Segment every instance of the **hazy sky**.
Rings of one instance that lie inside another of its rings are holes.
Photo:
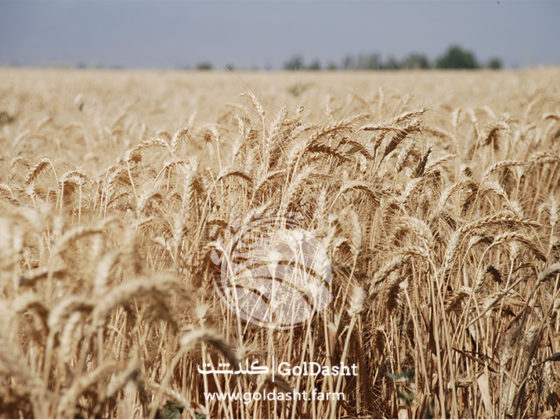
[[[0,0],[0,65],[97,64],[112,66],[151,68],[171,68],[209,61],[219,68],[231,63],[237,67],[264,66],[279,68],[294,54],[301,54],[308,62],[316,58],[324,63],[330,60],[339,63],[346,54],[379,52],[385,59],[389,56],[400,58],[412,51],[426,53],[432,60],[454,42],[473,51],[481,62],[493,56],[501,57],[505,65],[519,67],[552,64],[560,65],[560,1],[302,1],[52,1]]]

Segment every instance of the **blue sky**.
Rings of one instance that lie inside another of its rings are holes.
[[[271,1],[87,1],[14,1],[0,0],[0,65],[46,66],[56,64],[73,65],[79,63],[140,68],[175,68],[210,61],[219,69],[231,63],[238,67],[262,67],[279,68],[294,54],[301,54],[308,62],[315,59],[340,63],[345,55],[378,52],[385,58],[391,56],[401,58],[410,52],[422,52],[432,59],[440,54],[451,44],[458,44],[474,52],[479,60],[484,62],[493,56],[499,56],[507,67],[524,67],[549,64],[560,65],[560,1]]]

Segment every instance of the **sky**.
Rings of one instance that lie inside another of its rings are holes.
[[[425,53],[432,60],[454,43],[474,52],[479,61],[484,62],[497,55],[506,67],[530,67],[540,65],[560,65],[560,1],[515,1],[511,0],[489,1],[325,1],[210,1],[107,1],[103,0],[61,1],[0,0],[0,65],[44,66],[77,64],[161,69],[194,66],[202,62],[210,62],[218,69],[231,64],[238,68],[281,68],[286,61],[296,54],[303,56],[307,63],[317,58],[323,63],[330,61],[339,64],[346,55],[378,53],[385,59],[391,56],[399,59],[411,52]]]

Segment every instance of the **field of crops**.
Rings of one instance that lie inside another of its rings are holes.
[[[211,73],[0,69],[0,417],[321,418],[374,417],[558,417],[560,413],[560,85],[560,70],[551,68],[525,71],[318,73]],[[257,291],[244,287],[255,308],[268,307],[273,313],[247,314],[230,286],[242,276],[266,276],[256,268],[264,266],[275,280],[281,266],[285,284],[294,283],[312,311],[298,313],[294,300],[251,283]],[[272,365],[276,359],[295,367],[310,362],[327,367],[356,365],[356,375],[289,375],[218,373],[219,363]],[[208,393],[301,393],[344,394],[344,399],[271,400],[266,398],[209,400]],[[238,233],[261,222],[259,229],[280,231],[287,238],[281,250],[271,239],[237,243],[245,252],[231,252]],[[305,258],[320,247],[328,260],[328,274]],[[302,243],[307,247],[302,260],[288,248]],[[320,286],[330,298],[319,303],[313,293]],[[200,374],[201,366],[212,366],[212,374]],[[282,324],[287,313],[299,322]]]

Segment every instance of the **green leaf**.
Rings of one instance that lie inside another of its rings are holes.
[[[407,403],[409,403],[413,401],[415,397],[414,393],[409,393],[405,391],[403,391],[397,390],[397,394],[400,398],[404,399]]]
[[[8,113],[4,111],[0,111],[0,125],[8,124],[14,121],[15,119],[14,117],[9,115]]]
[[[395,380],[399,379],[404,378],[412,379],[414,376],[414,368],[410,369],[401,373],[396,374],[387,372],[386,375],[391,379]]]
[[[181,414],[184,408],[177,405],[171,401],[167,401],[164,407],[158,410],[156,414],[156,418],[163,419],[181,419]]]

